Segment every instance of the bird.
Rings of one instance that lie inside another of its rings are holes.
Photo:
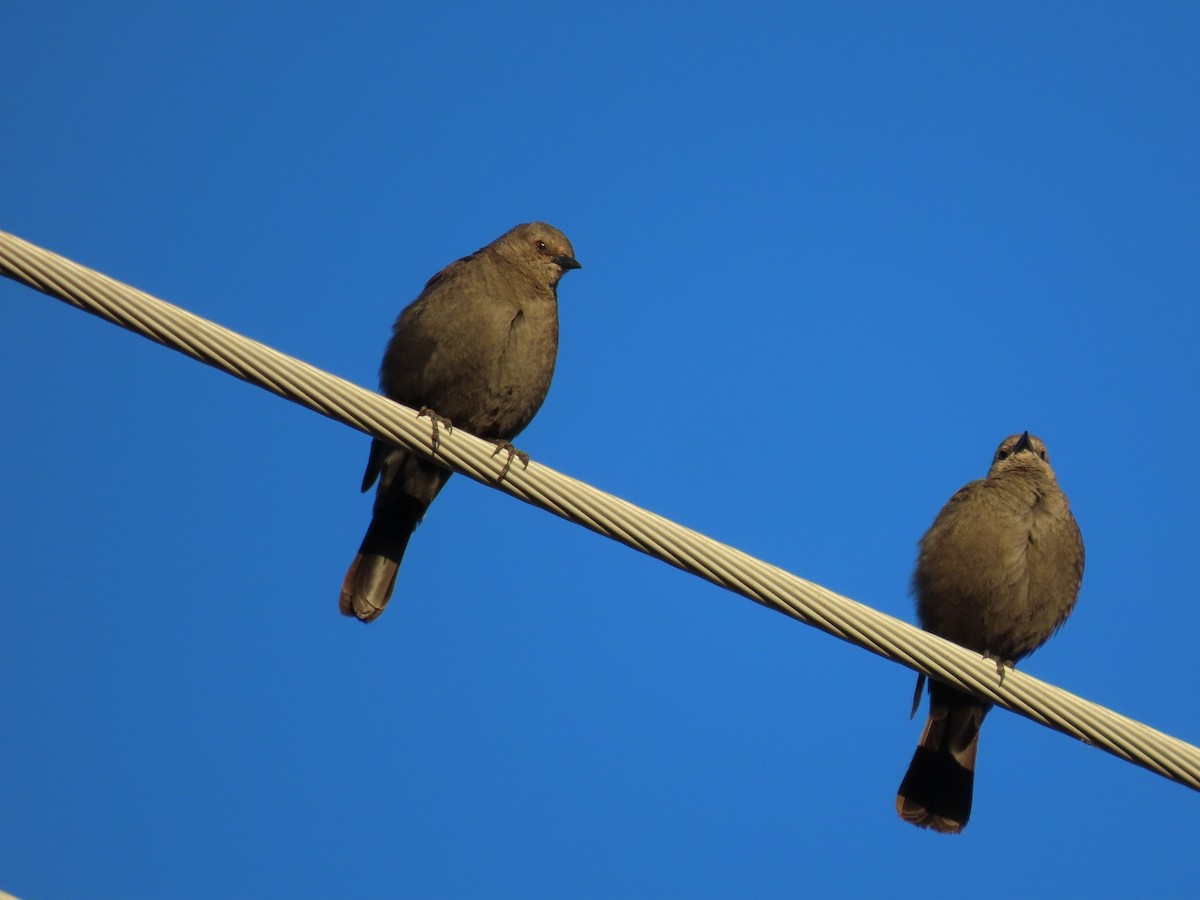
[[[920,542],[913,583],[919,621],[924,629],[997,661],[998,671],[1033,652],[1055,633],[1074,609],[1082,581],[1085,557],[1081,533],[1051,467],[1044,441],[1026,432],[1003,439],[985,478],[966,484],[950,498]],[[931,678],[929,685],[930,710],[917,748],[896,796],[896,811],[904,821],[942,833],[960,833],[969,821],[980,727],[992,705]]]
[[[559,333],[557,286],[564,273],[581,267],[570,241],[560,230],[544,222],[519,224],[479,250],[445,267],[430,279],[417,298],[398,315],[380,367],[380,384],[383,395],[432,416],[433,450],[436,454],[440,423],[498,443],[514,455],[511,442],[532,420],[548,394],[556,363]],[[451,473],[411,451],[374,439],[361,486],[364,493],[379,479],[371,523],[345,576],[339,598],[340,612],[368,623],[380,617],[393,592],[399,566],[413,532]]]

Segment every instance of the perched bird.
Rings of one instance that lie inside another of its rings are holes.
[[[921,541],[913,583],[922,628],[1009,665],[1035,651],[1063,624],[1076,602],[1084,567],[1084,549],[1080,532],[1050,466],[1044,442],[1026,432],[1006,438],[998,448],[986,478],[968,483],[949,500]],[[897,813],[908,822],[940,832],[959,833],[970,816],[979,730],[991,705],[932,679],[929,685],[930,709],[920,742],[896,797]]]
[[[512,440],[530,423],[546,397],[554,372],[558,342],[557,284],[565,272],[580,267],[567,236],[549,224],[538,222],[518,225],[478,251],[449,265],[429,281],[422,292],[397,318],[380,368],[381,392],[399,402],[433,414],[434,448],[436,452],[438,421],[501,444]],[[343,614],[368,622],[378,617],[392,595],[400,562],[411,535],[451,473],[405,450],[374,440],[361,487],[364,492],[379,478],[372,521],[342,584],[339,606]]]

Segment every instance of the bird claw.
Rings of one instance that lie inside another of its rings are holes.
[[[983,658],[995,663],[998,676],[1000,681],[1000,685],[1003,685],[1005,675],[1007,670],[1011,670],[1015,669],[1015,664],[1014,660],[1000,658],[990,653],[984,652]]]
[[[923,673],[918,673],[918,678],[914,694],[912,709],[910,715],[910,719],[915,718],[916,713],[920,705],[927,676]]]
[[[422,406],[418,412],[418,418],[427,417],[431,419],[432,430],[431,443],[432,453],[436,455],[440,445],[439,425],[444,426],[447,434],[453,433],[453,426],[450,420],[437,414],[435,411],[428,407]]]
[[[514,456],[521,461],[523,468],[527,468],[530,461],[530,456],[526,453],[517,449],[512,443],[506,440],[494,440],[496,447],[492,454],[493,458],[505,450],[509,454],[497,479],[497,483],[502,482],[510,470]]]

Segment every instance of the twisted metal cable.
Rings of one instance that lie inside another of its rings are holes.
[[[6,233],[0,231],[0,274],[75,306],[373,436],[406,447],[442,465],[860,647],[1039,722],[1194,789],[1200,790],[1200,749],[1016,670],[999,677],[995,664],[975,653],[826,589],[535,462],[512,465],[502,482],[497,480],[507,457],[496,454],[494,445],[458,430],[442,433],[436,458],[430,454],[430,422],[417,412]]]

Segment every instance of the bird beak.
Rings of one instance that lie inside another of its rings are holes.
[[[1023,450],[1028,450],[1032,451],[1033,449],[1028,431],[1025,431],[1013,449],[1011,454],[1015,455]]]
[[[574,257],[565,255],[552,257],[552,261],[565,271],[569,270],[582,268],[582,265]]]

